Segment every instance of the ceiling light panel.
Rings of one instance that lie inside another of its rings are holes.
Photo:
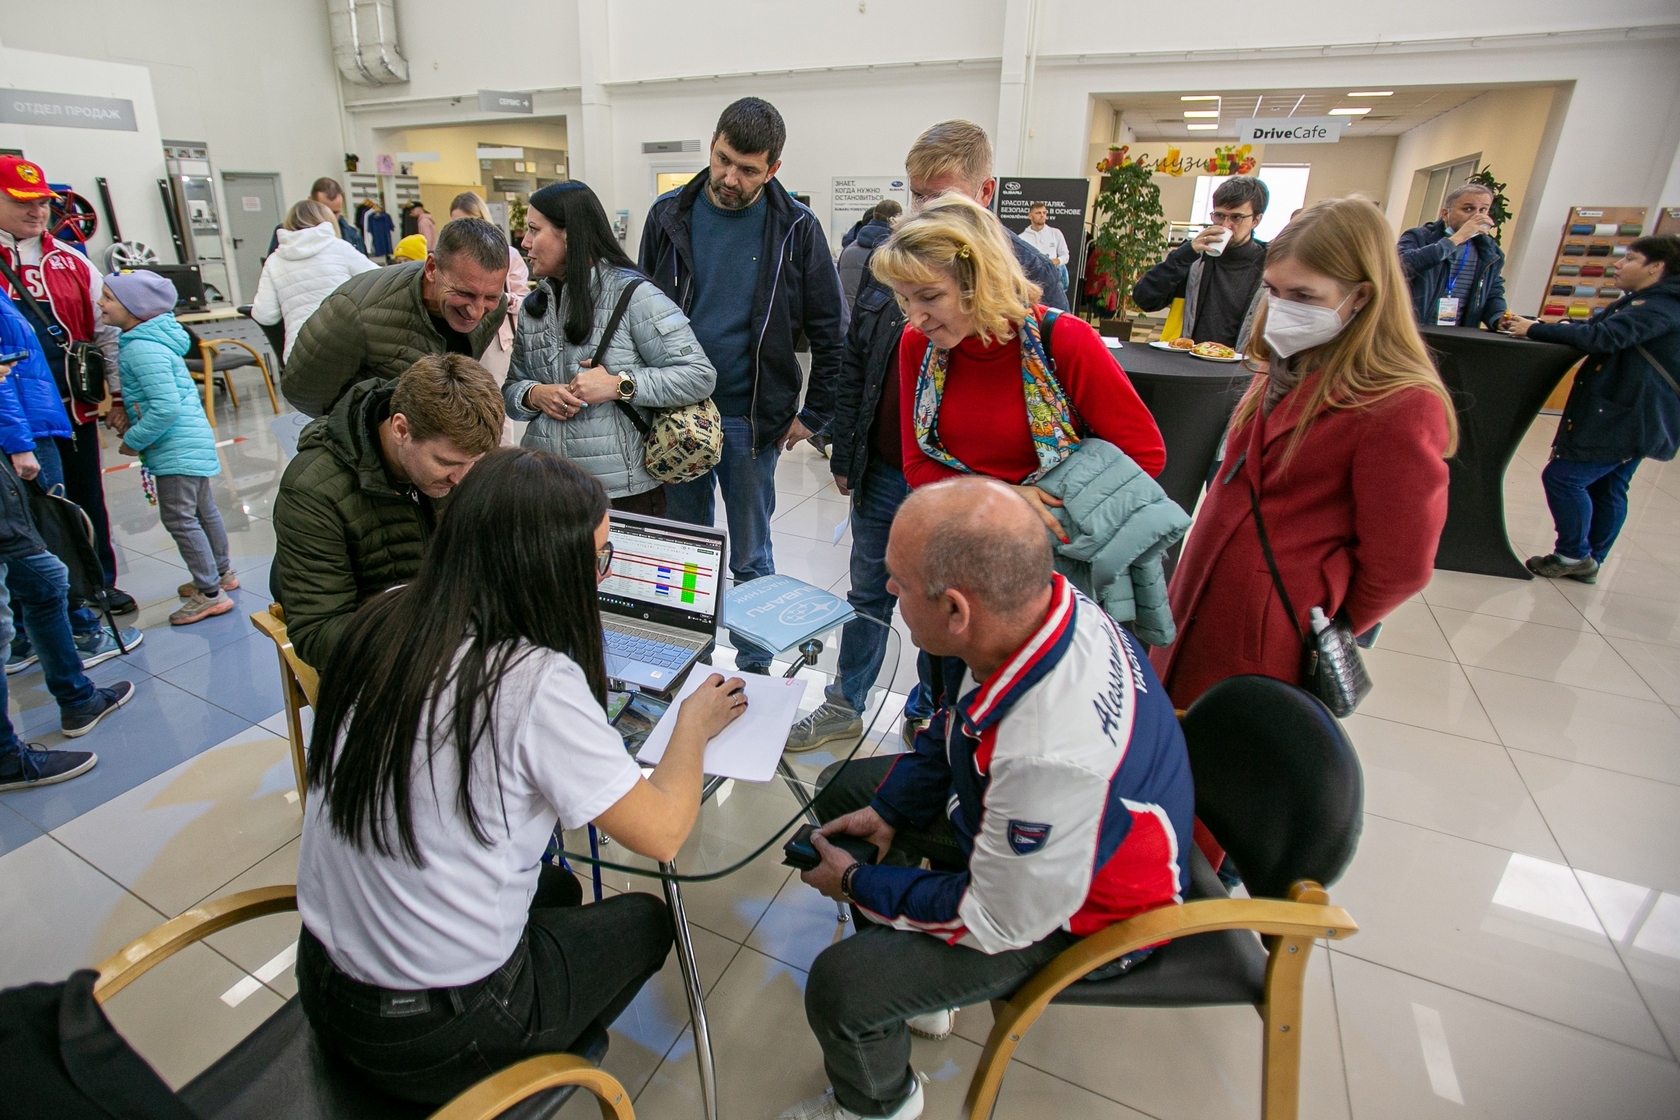
[[[1371,111],[1370,107],[1345,107],[1341,108],[1333,108],[1328,111],[1328,115],[1335,116],[1363,116]]]
[[[1204,111],[1193,111],[1187,110],[1182,113],[1185,118],[1217,118],[1221,115],[1218,110]]]

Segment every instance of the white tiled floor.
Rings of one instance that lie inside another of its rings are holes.
[[[1313,957],[1307,996],[1303,1117],[1680,1117],[1680,484],[1680,469],[1647,463],[1636,478],[1628,527],[1597,587],[1442,573],[1391,618],[1369,663],[1378,688],[1347,725],[1365,763],[1366,819],[1359,853],[1332,895],[1361,922],[1361,934]],[[87,742],[102,755],[96,773],[61,788],[0,797],[0,984],[61,978],[198,900],[293,878],[299,829],[272,654],[242,616],[265,605],[270,506],[279,468],[266,402],[251,391],[237,416],[221,408],[225,473],[215,487],[246,580],[241,613],[178,632],[161,625],[182,567],[131,471],[107,476],[122,551],[123,584],[143,600],[148,645],[98,674],[138,680],[146,693]],[[687,891],[711,1016],[725,1117],[764,1118],[824,1085],[818,1052],[802,1017],[804,969],[838,935],[833,909],[768,855],[727,879]],[[1145,1012],[1055,1008],[1027,1038],[1006,1081],[998,1116],[1186,1120],[1258,1115],[1260,1043],[1257,1018],[1245,1009]],[[286,962],[297,919],[278,916],[218,935],[113,1000],[112,1019],[174,1084],[188,1079],[295,991]],[[698,1117],[696,1078],[681,986],[671,963],[617,1024],[608,1061],[648,1118]],[[846,511],[822,461],[804,447],[782,460],[775,545],[779,569],[842,592],[848,585]],[[991,1019],[986,1007],[965,1011],[951,1040],[916,1043],[915,1064],[928,1077],[928,1117],[955,1117]],[[1543,418],[1525,442],[1507,482],[1511,534],[1520,555],[1549,548],[1551,531],[1538,481],[1552,422]],[[12,718],[34,737],[56,744],[51,707],[37,673],[11,678]],[[900,692],[915,677],[907,656],[896,677]],[[653,889],[619,874],[608,889]],[[566,1115],[593,1115],[581,1100]]]

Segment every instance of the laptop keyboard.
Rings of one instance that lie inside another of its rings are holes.
[[[677,645],[651,634],[616,622],[604,627],[604,648],[608,654],[672,670],[684,667],[703,642],[697,642],[692,649]]]

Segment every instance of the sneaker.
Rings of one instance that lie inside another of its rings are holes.
[[[9,654],[5,669],[8,676],[23,672],[38,663],[39,659],[35,652],[32,651],[20,654],[14,653]]]
[[[80,737],[92,731],[106,715],[127,703],[132,698],[135,688],[134,683],[127,681],[119,681],[111,685],[97,689],[95,697],[84,706],[84,711],[78,714],[61,711],[61,731],[66,738]]]
[[[821,1096],[808,1099],[793,1106],[780,1114],[777,1120],[862,1120],[861,1115],[841,1106],[834,1097],[833,1090],[829,1088]],[[925,1095],[919,1075],[914,1081],[913,1091],[900,1106],[883,1120],[920,1120],[925,1104]]]
[[[126,650],[131,650],[144,640],[144,635],[140,630],[131,627],[121,630],[122,642],[120,647],[116,639],[108,629],[102,629],[96,634],[76,637],[75,644],[81,656],[82,669],[86,670],[122,654]]]
[[[170,624],[175,626],[188,625],[229,612],[233,609],[234,603],[227,593],[219,593],[213,598],[207,598],[195,589],[193,593],[182,606],[168,616]]]
[[[735,673],[752,673],[758,675],[770,676],[770,667],[767,665],[745,665],[737,664],[735,668]]]
[[[1572,564],[1564,562],[1555,552],[1542,556],[1530,557],[1525,564],[1529,571],[1538,576],[1551,579],[1568,578],[1587,584],[1596,584],[1599,567],[1598,562],[1590,557],[1584,558]]]
[[[901,730],[901,736],[906,752],[914,752],[916,738],[930,723],[929,719],[913,718],[907,718],[902,721]]]
[[[844,706],[825,701],[808,715],[794,724],[789,734],[785,748],[788,752],[799,753],[806,752],[833,741],[851,742],[862,737],[863,723],[860,714]]]
[[[137,612],[139,608],[137,601],[129,594],[114,587],[108,587],[106,591],[106,603],[113,614],[124,614]]]
[[[932,1040],[941,1040],[950,1036],[954,1029],[954,1018],[957,1008],[938,1010],[909,1018],[905,1023],[912,1034]]]
[[[43,749],[39,743],[21,744],[17,757],[18,768],[16,772],[0,771],[0,792],[44,786],[70,780],[90,770],[97,762],[97,756],[91,752]]]
[[[235,572],[231,570],[221,574],[219,580],[219,586],[222,591],[230,591],[239,589],[241,585]],[[184,600],[190,599],[198,590],[195,584],[189,581],[180,585],[177,590],[178,597]]]

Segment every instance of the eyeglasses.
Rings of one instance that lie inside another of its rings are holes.
[[[614,554],[613,544],[610,540],[603,548],[597,550],[595,556],[595,563],[598,579],[603,579],[610,573]]]
[[[1210,215],[1213,222],[1236,222],[1244,220],[1253,220],[1256,216],[1251,213],[1237,213],[1215,210]]]

